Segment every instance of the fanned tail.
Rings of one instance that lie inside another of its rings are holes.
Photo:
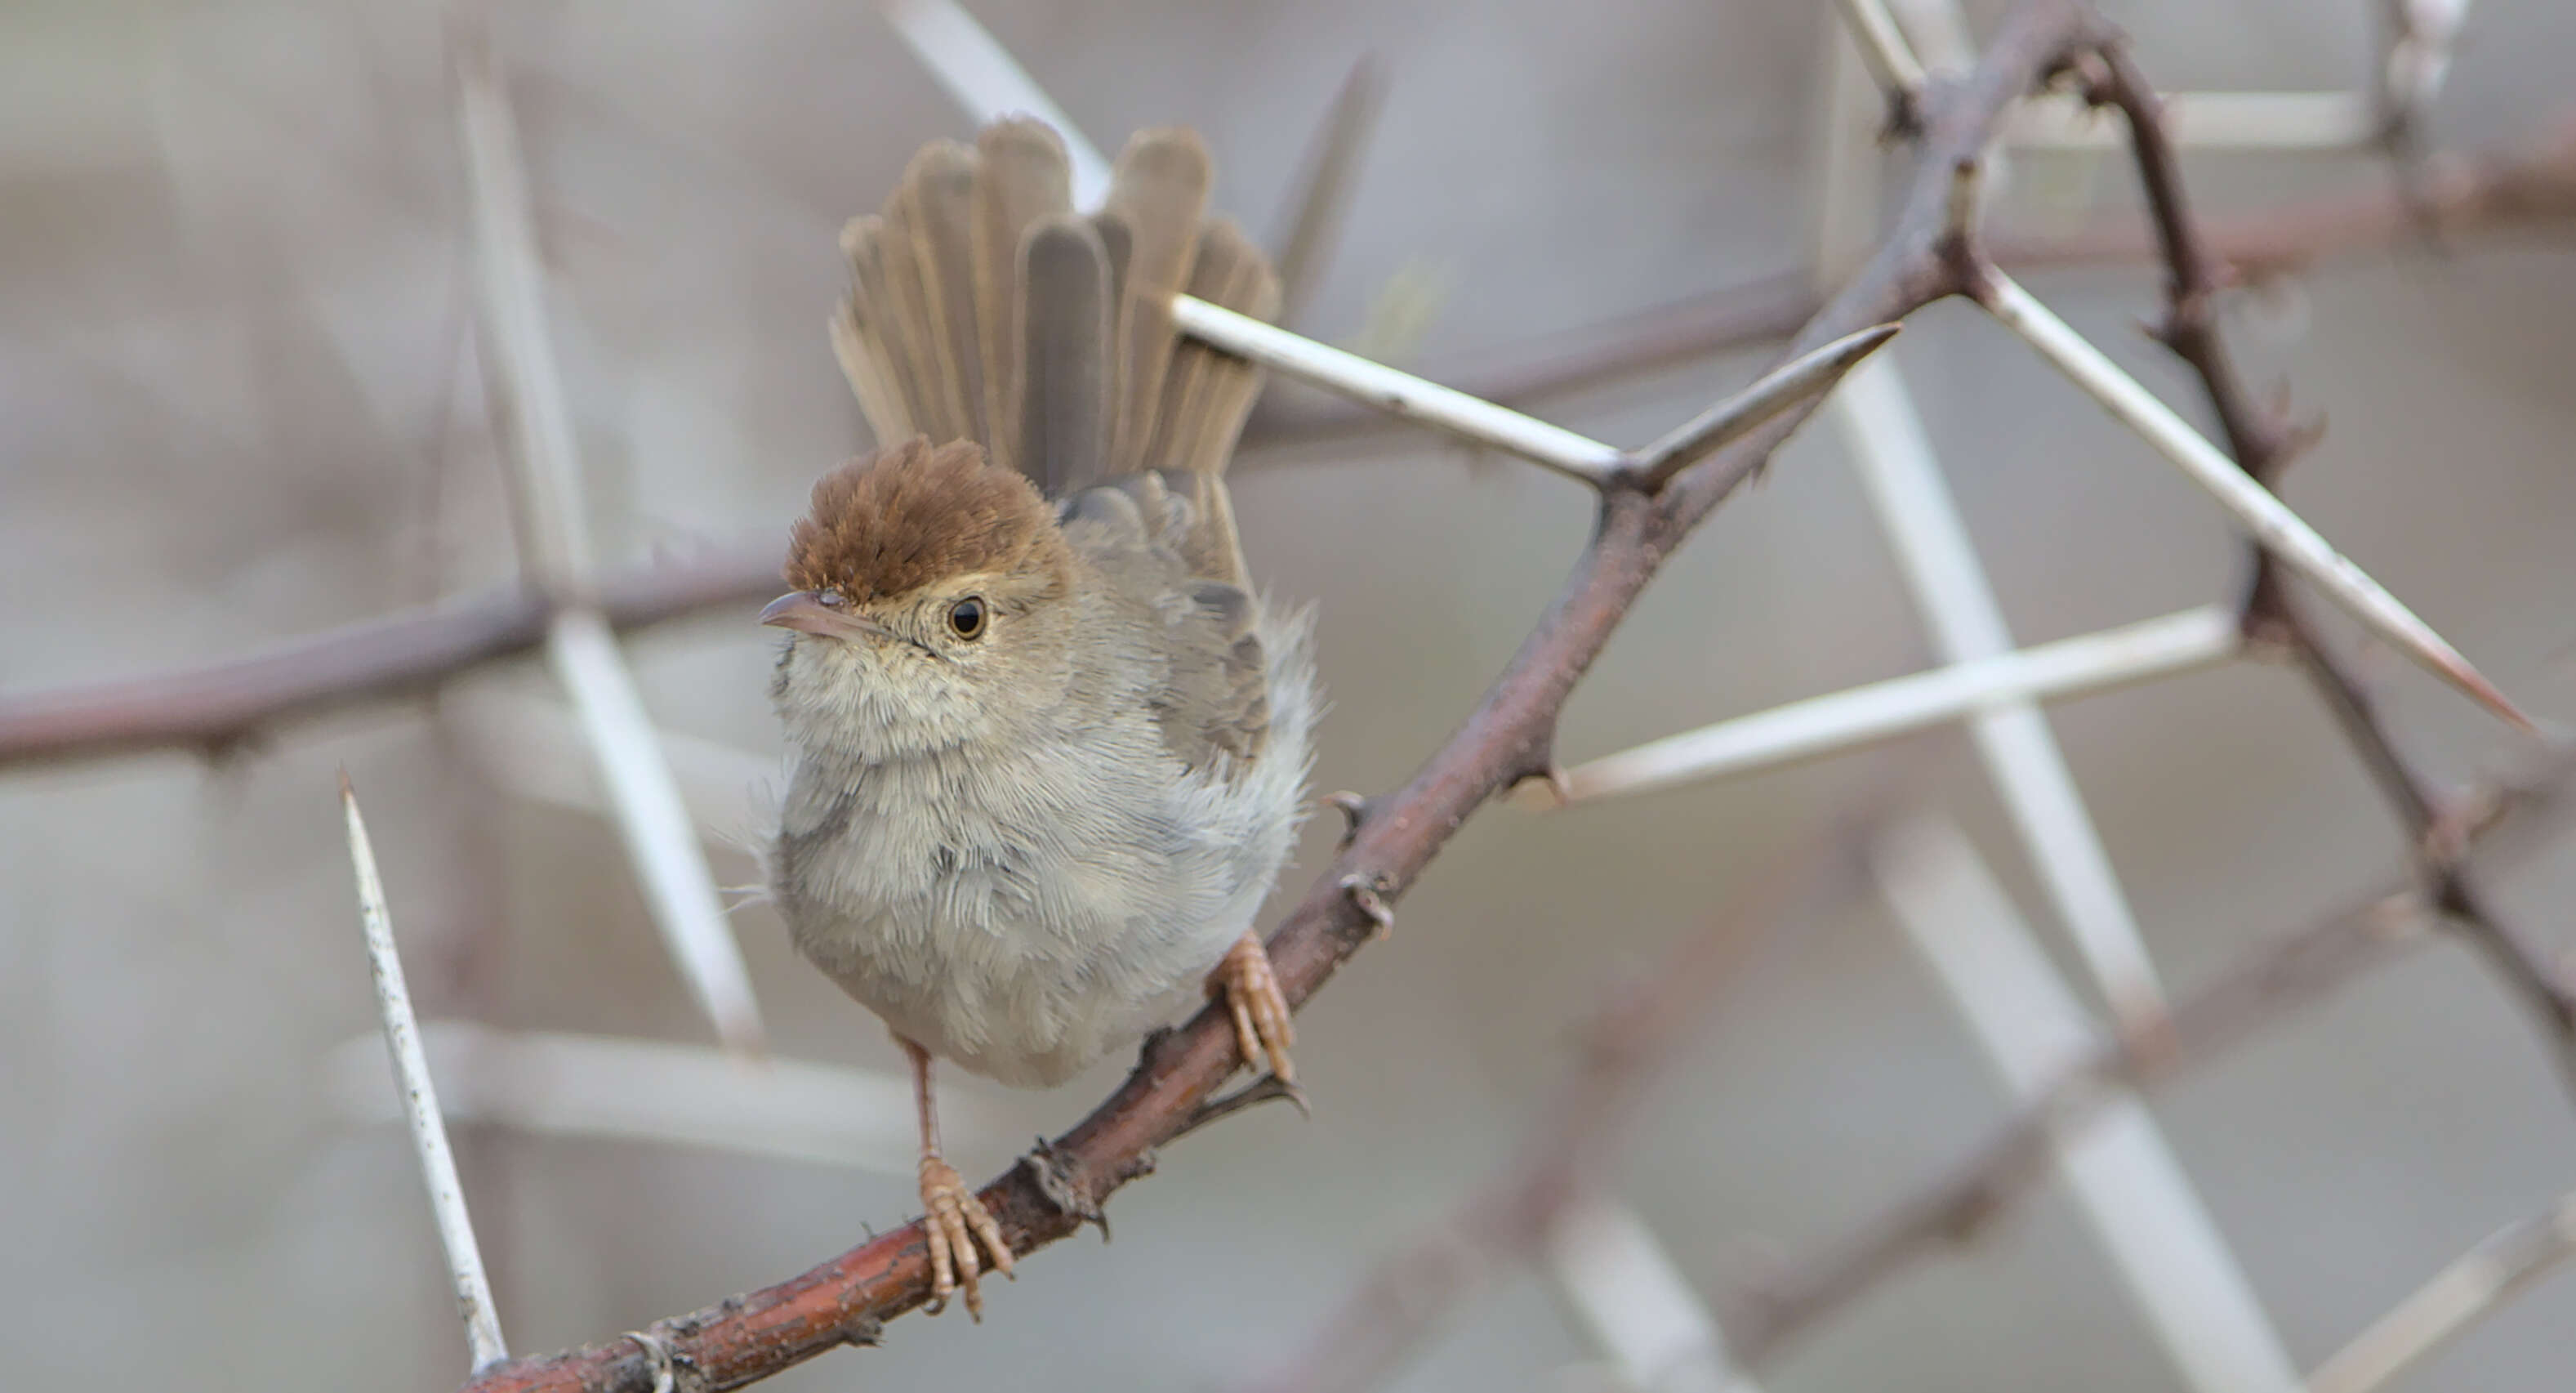
[[[922,434],[936,443],[968,438],[1057,498],[1113,476],[1155,470],[1198,476],[1193,502],[1231,539],[1231,513],[1215,477],[1224,471],[1261,383],[1253,365],[1175,334],[1169,297],[1182,291],[1260,319],[1277,314],[1280,284],[1267,258],[1231,221],[1208,219],[1209,159],[1199,136],[1181,128],[1140,132],[1120,155],[1103,209],[1088,217],[1075,216],[1063,143],[1044,123],[1018,118],[986,128],[973,147],[942,140],[919,151],[880,213],[855,219],[843,233],[851,289],[832,325],[834,346],[871,427],[883,444]]]

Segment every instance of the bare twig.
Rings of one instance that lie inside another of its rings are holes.
[[[2052,1158],[2149,1327],[2189,1386],[2204,1393],[2291,1393],[2298,1373],[2242,1268],[2154,1118],[2132,1091],[2114,1088],[2098,1102],[2095,1125],[2051,1137]],[[1893,915],[1926,960],[2016,1098],[2027,1103],[2087,1053],[2099,1034],[1976,849],[1948,818],[1927,812],[1895,823],[1870,846],[1869,863]]]
[[[1557,712],[1637,596],[1687,534],[1756,470],[1807,414],[1796,409],[1674,478],[1657,494],[1618,488],[1601,494],[1595,534],[1553,604],[1456,735],[1402,788],[1375,802],[1269,943],[1279,982],[1292,1004],[1305,1001],[1378,930],[1367,907],[1399,898],[1473,811],[1521,778],[1547,770]],[[2081,45],[2098,37],[2092,15],[2073,0],[2020,0],[1975,71],[1926,104],[1927,162],[1889,243],[1799,335],[1793,354],[1890,320],[1963,287],[1942,235],[1951,166],[1984,146],[2006,105],[2057,71]],[[1080,1124],[980,1194],[1018,1254],[1067,1236],[1112,1192],[1150,1167],[1152,1149],[1181,1131],[1237,1064],[1230,1019],[1209,1010],[1150,1046],[1129,1079]],[[917,1225],[909,1225],[786,1281],[693,1315],[657,1323],[651,1332],[711,1386],[738,1386],[873,1332],[878,1323],[928,1301],[928,1257]],[[652,1363],[631,1339],[505,1365],[475,1382],[480,1393],[548,1388],[641,1391],[652,1386]]]
[[[2372,1393],[2499,1309],[2510,1299],[2576,1257],[2576,1193],[2569,1193],[2546,1211],[2499,1231],[2449,1265],[2319,1366],[2308,1382],[2307,1393]]]
[[[218,756],[260,742],[282,726],[342,709],[417,696],[469,669],[523,655],[543,643],[556,603],[534,587],[510,585],[435,607],[396,612],[243,656],[147,676],[0,696],[0,769],[166,749],[187,749]],[[689,560],[642,564],[601,573],[595,587],[599,609],[621,633],[773,596],[779,588],[783,537],[779,541],[735,544]]]
[[[2242,1038],[2288,1019],[2292,1009],[2317,998],[2387,958],[2395,947],[2422,940],[2419,898],[2402,887],[2257,949],[2198,990],[2178,997],[2162,1040],[2147,1048],[2116,1042],[2031,1095],[2033,1100],[1949,1173],[1818,1255],[1786,1267],[1741,1298],[1726,1325],[1730,1346],[1747,1365],[1758,1367],[1781,1352],[1789,1341],[1917,1260],[1971,1238],[2045,1176],[2053,1138],[2068,1133],[2118,1087],[2145,1091],[2219,1055]]]
[[[1819,883],[1828,871],[1848,872],[1849,846],[1821,837],[1740,893],[1657,969],[1606,1001],[1593,1017],[1579,1069],[1558,1087],[1505,1167],[1398,1251],[1383,1257],[1316,1331],[1303,1339],[1289,1360],[1257,1385],[1265,1393],[1352,1393],[1380,1384],[1438,1325],[1443,1315],[1489,1281],[1540,1255],[1566,1212],[1588,1194],[1635,1109],[1766,929],[1795,917],[1828,887]]]
[[[363,930],[388,1053],[450,1271],[453,1288],[466,1331],[473,1370],[478,1373],[508,1357],[489,1283],[475,1236],[404,979],[381,878],[353,790],[344,774],[340,783],[346,828],[355,875]]]

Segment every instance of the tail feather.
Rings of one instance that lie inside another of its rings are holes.
[[[1132,239],[1118,296],[1114,351],[1121,367],[1113,431],[1113,457],[1122,462],[1143,462],[1151,442],[1165,371],[1171,360],[1174,335],[1168,300],[1189,285],[1208,196],[1210,173],[1207,152],[1195,132],[1166,128],[1138,134],[1116,160],[1106,206],[1128,226]]]
[[[1039,221],[1028,233],[1020,263],[1022,351],[1019,357],[1019,432],[1009,458],[1047,493],[1058,497],[1106,476],[1108,470],[1110,379],[1108,267],[1100,238],[1090,221],[1059,215]]]
[[[1259,388],[1257,368],[1175,334],[1169,297],[1183,291],[1264,319],[1278,312],[1279,283],[1266,258],[1232,223],[1206,221],[1210,164],[1202,141],[1185,129],[1142,132],[1120,156],[1105,207],[1086,219],[1072,216],[1065,148],[1051,129],[1019,118],[986,128],[973,147],[943,140],[921,150],[878,215],[854,220],[842,237],[852,273],[849,296],[831,325],[836,352],[874,432],[887,443],[920,433],[938,441],[972,439],[1058,497],[1109,476],[1150,469],[1213,477],[1223,470]],[[1225,513],[1221,485],[1200,505],[1213,518]]]
[[[1065,147],[1055,132],[1039,121],[1020,119],[997,122],[979,134],[976,144],[979,165],[974,182],[972,236],[977,330],[988,444],[995,461],[1011,468],[1019,466],[1021,345],[1027,340],[1015,287],[1026,283],[1019,269],[1024,239],[1039,220],[1071,212],[1070,173]]]

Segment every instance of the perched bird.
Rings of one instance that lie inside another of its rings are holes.
[[[939,1153],[931,1075],[934,1055],[1013,1086],[1050,1086],[1173,1018],[1203,991],[1227,997],[1245,1062],[1292,1080],[1290,1019],[1252,920],[1289,851],[1303,809],[1317,694],[1307,612],[1272,606],[1248,581],[1223,474],[1260,383],[1251,364],[1175,335],[1170,297],[1182,291],[1253,316],[1276,314],[1279,283],[1265,257],[1232,222],[1207,220],[1209,157],[1193,132],[1149,130],[1127,145],[1100,211],[1074,212],[1063,143],[1042,123],[1017,119],[920,151],[882,210],[844,231],[853,284],[833,328],[841,363],[882,447],[823,476],[793,534],[785,594],[760,619],[792,631],[771,688],[794,763],[771,864],[772,892],[802,953],[888,1024],[911,1060],[922,1133],[920,1180],[938,1307],[958,1288],[980,1319],[979,1271],[1012,1267],[999,1227]]]

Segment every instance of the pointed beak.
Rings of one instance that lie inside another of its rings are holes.
[[[781,596],[767,605],[759,615],[759,623],[814,635],[853,641],[870,637],[891,639],[897,636],[874,621],[825,605],[815,591],[798,591]]]

